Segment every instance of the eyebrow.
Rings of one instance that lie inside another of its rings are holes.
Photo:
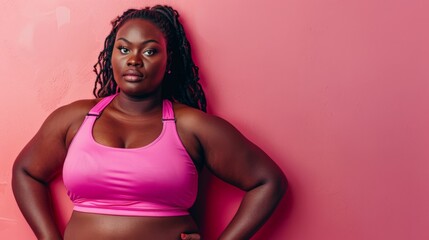
[[[159,44],[159,42],[153,39],[150,39],[145,41],[140,45],[148,44],[146,43],[154,42]],[[121,40],[126,42],[130,44],[132,44],[131,42],[126,39],[121,37],[122,38],[118,38],[117,41]]]

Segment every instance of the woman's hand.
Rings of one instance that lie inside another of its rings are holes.
[[[190,234],[185,233],[181,233],[181,239],[184,240],[200,240],[201,238],[201,236],[197,233],[188,233]]]

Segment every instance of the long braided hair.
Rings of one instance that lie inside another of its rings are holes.
[[[105,97],[117,93],[119,90],[113,76],[113,72],[111,64],[111,58],[116,36],[118,30],[127,20],[134,19],[144,19],[149,21],[156,25],[164,35],[167,41],[167,49],[169,57],[167,67],[168,73],[165,74],[162,84],[162,98],[182,103],[206,112],[206,100],[204,92],[199,82],[199,77],[198,68],[194,63],[191,54],[191,47],[186,35],[183,27],[179,20],[179,13],[171,7],[165,6],[157,5],[151,8],[147,7],[142,9],[129,9],[112,21],[112,29],[110,33],[106,38],[104,44],[104,49],[100,52],[97,63],[93,66],[96,74],[96,79],[93,93],[95,97]]]

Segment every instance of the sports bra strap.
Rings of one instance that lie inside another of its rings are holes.
[[[173,109],[172,102],[170,100],[164,99],[163,102],[163,115],[162,120],[165,121],[175,121],[174,111]]]
[[[90,116],[97,116],[97,118],[104,109],[113,99],[117,94],[118,93],[114,94],[104,98],[101,100],[91,109],[87,115]]]

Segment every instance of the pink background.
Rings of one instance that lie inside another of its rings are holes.
[[[370,240],[429,239],[429,2],[421,0],[353,0],[347,1],[327,0],[249,1],[188,0],[184,1],[156,1],[170,4],[181,12],[208,97],[210,112],[224,117],[273,157],[287,175],[290,183],[290,190],[274,215],[254,239],[279,239],[302,240],[327,239]],[[2,0],[0,17],[2,108],[0,139],[1,147],[0,170],[0,239],[35,239],[15,204],[10,185],[12,163],[20,150],[35,133],[48,114],[58,107],[81,98],[90,98],[94,79],[92,67],[110,28],[109,21],[127,8],[152,5],[155,1],[68,1],[64,0],[10,1]],[[237,207],[242,192],[206,174],[199,207],[206,239],[213,239],[224,227]],[[70,206],[61,183],[54,184],[55,198],[60,210],[59,220],[63,228],[70,211]]]

